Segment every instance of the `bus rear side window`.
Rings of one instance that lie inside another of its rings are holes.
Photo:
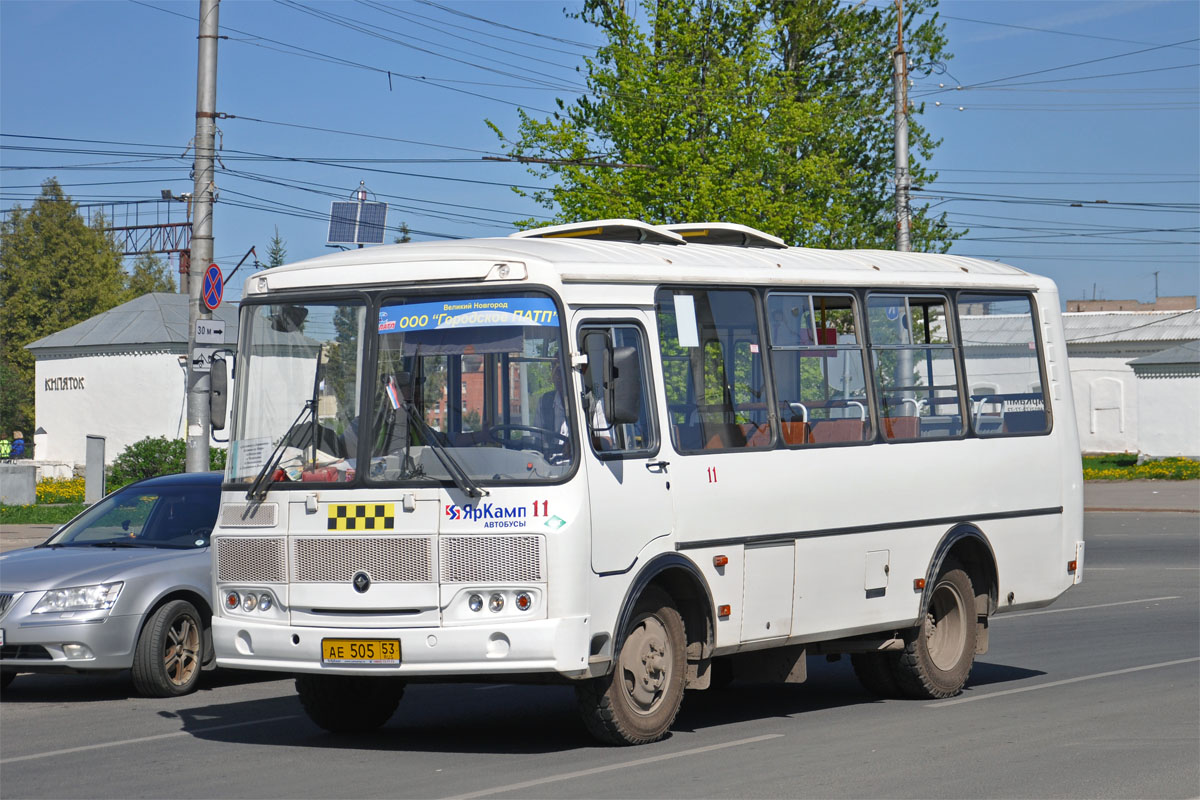
[[[970,415],[974,431],[980,436],[996,436],[1047,432],[1050,428],[1041,374],[1035,326],[1030,298],[1023,295],[963,294],[958,297],[958,314],[967,384],[970,394]]]

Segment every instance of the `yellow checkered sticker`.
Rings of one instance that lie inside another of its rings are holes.
[[[328,508],[327,529],[333,531],[365,531],[394,529],[395,525],[394,503],[368,503],[366,504],[331,504]]]

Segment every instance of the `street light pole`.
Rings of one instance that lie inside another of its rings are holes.
[[[213,205],[215,198],[214,164],[215,149],[216,87],[219,0],[200,0],[198,46],[197,102],[193,176],[194,180],[191,249],[191,268],[189,272],[189,312],[188,347],[189,361],[187,407],[186,472],[202,472],[210,469],[209,446],[210,427],[209,394],[209,372],[196,370],[195,358],[197,321],[212,318],[201,298],[205,270],[213,257]]]
[[[903,44],[903,9],[902,0],[895,0],[898,14],[897,46],[893,54],[893,64],[895,116],[894,126],[895,150],[896,251],[911,252],[909,193],[911,184],[908,151],[907,74],[906,55]]]

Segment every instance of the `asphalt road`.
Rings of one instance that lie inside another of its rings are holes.
[[[337,736],[323,733],[304,717],[289,681],[235,673],[207,674],[200,692],[174,701],[134,698],[127,677],[19,676],[0,703],[0,797],[341,797],[350,798],[533,797],[673,798],[696,797],[1197,797],[1200,783],[1200,515],[1174,512],[1088,514],[1085,581],[1048,609],[994,618],[990,652],[978,658],[968,689],[957,698],[941,702],[875,701],[859,688],[847,663],[810,658],[808,683],[794,686],[745,685],[689,695],[671,738],[639,749],[593,745],[575,716],[572,691],[563,687],[412,685],[393,720],[374,736]]]

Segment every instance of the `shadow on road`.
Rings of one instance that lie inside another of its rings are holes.
[[[155,700],[151,698],[140,698],[132,684],[130,673],[126,671],[92,674],[21,673],[0,695],[0,701],[7,703],[88,703],[134,699]],[[259,683],[280,680],[279,674],[236,670],[217,670],[202,673],[197,691],[199,695],[217,691],[228,686]],[[180,702],[188,698],[165,698]]]
[[[576,710],[574,692],[570,686],[447,684],[415,684],[408,686],[397,713],[383,728],[368,734],[331,734],[309,722],[294,694],[234,703],[199,705],[176,710],[185,730],[200,739],[230,743],[342,750],[488,754],[544,754],[600,747],[584,730]],[[854,676],[847,658],[833,664],[814,657],[809,663],[809,679],[805,684],[785,685],[736,683],[724,690],[688,693],[674,729],[696,731],[745,721],[792,716],[834,708],[872,703],[906,704],[913,701],[882,701],[864,691]],[[1044,673],[992,663],[976,663],[969,686],[981,686],[1023,680]]]

